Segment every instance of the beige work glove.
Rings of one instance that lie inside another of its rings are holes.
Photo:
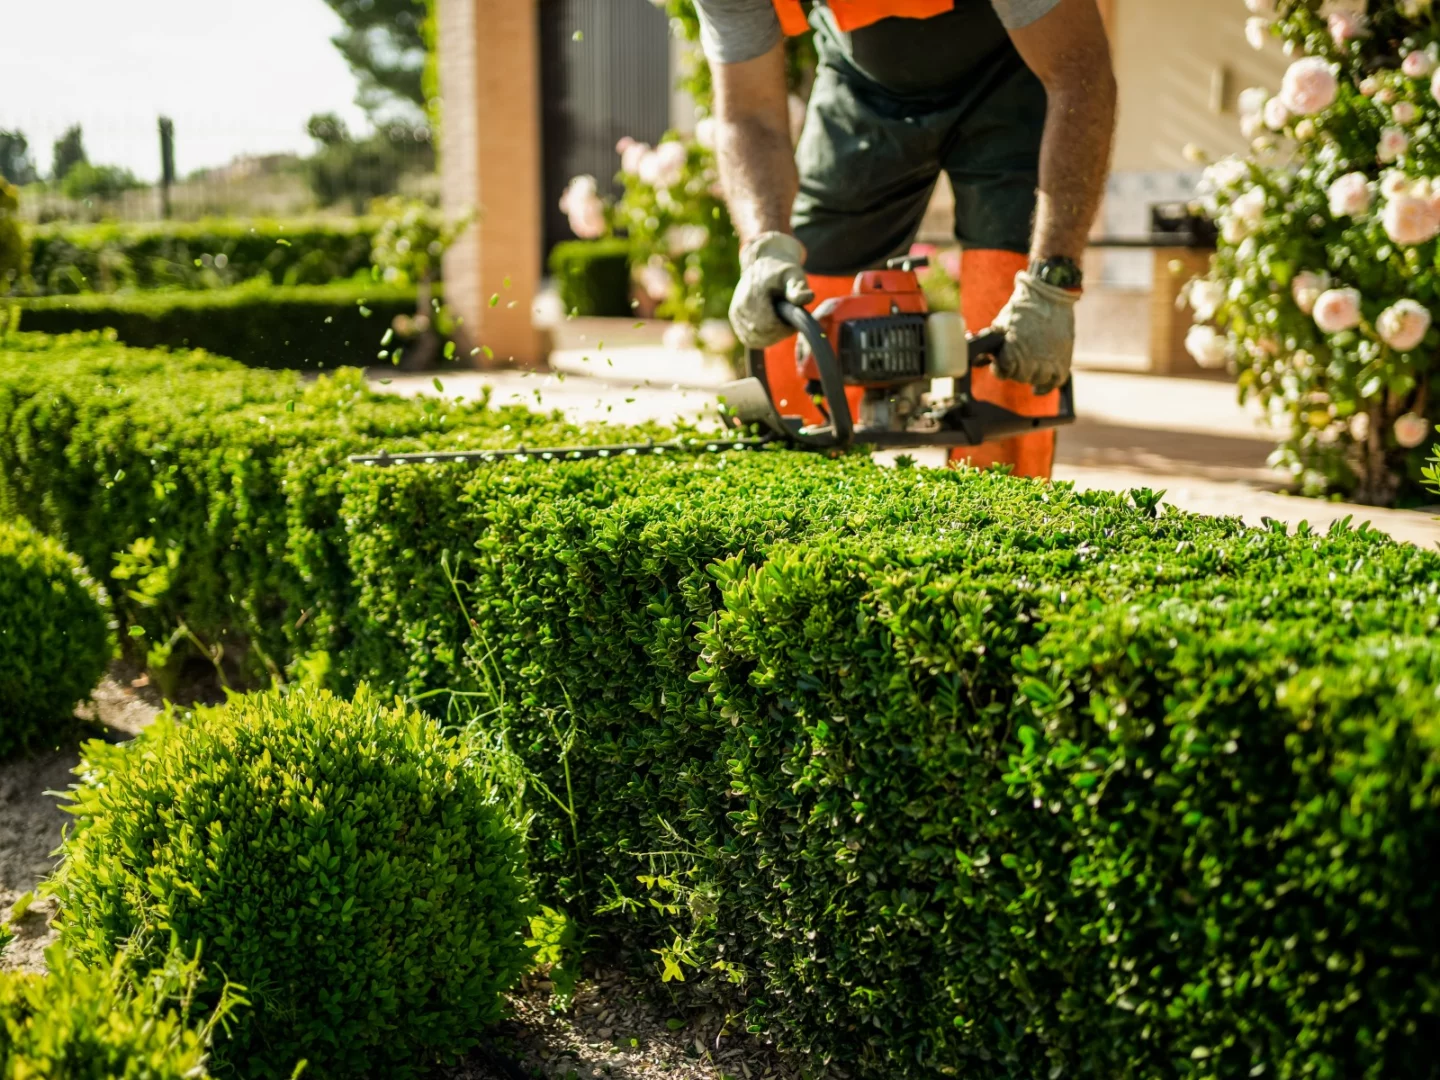
[[[802,265],[805,255],[804,246],[793,236],[776,232],[767,232],[754,237],[741,250],[742,275],[735,291],[729,313],[731,325],[740,341],[749,349],[764,349],[789,337],[795,331],[780,320],[775,310],[775,301],[782,298],[802,307],[815,299]]]
[[[1024,270],[1016,275],[1012,296],[990,327],[1005,334],[1005,346],[994,365],[995,373],[1002,378],[1032,384],[1037,394],[1047,393],[1061,386],[1069,377],[1073,357],[1075,333],[1074,307],[1080,294],[1040,281]]]

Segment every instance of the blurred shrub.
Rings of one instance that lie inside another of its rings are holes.
[[[40,297],[17,300],[21,328],[54,334],[112,328],[124,343],[139,347],[202,348],[252,366],[322,368],[390,362],[405,347],[394,326],[406,327],[416,314],[417,294],[414,287],[349,282],[326,286],[272,287],[259,284],[205,291],[168,291]]]
[[[97,165],[82,161],[73,166],[59,182],[59,189],[66,197],[77,200],[96,199],[112,199],[125,192],[146,187],[130,170],[115,165]]]
[[[32,231],[33,260],[27,289],[40,293],[110,292],[123,287],[147,289],[171,287],[195,289],[227,287],[262,276],[279,285],[318,285],[349,278],[369,269],[373,240],[380,223],[368,218],[303,220],[216,219],[187,223],[116,223],[42,226]]]
[[[105,595],[77,559],[56,542],[18,521],[0,521],[0,758],[40,743],[52,725],[71,716],[77,703],[90,695],[107,668],[113,650]]]
[[[549,268],[554,278],[566,313],[581,316],[625,317],[631,314],[630,243],[622,238],[562,242],[554,247],[549,258]]]

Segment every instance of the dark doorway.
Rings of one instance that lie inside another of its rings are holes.
[[[574,238],[557,204],[571,176],[593,174],[604,191],[609,190],[620,163],[614,145],[625,135],[647,142],[656,143],[670,125],[670,41],[667,15],[648,0],[540,0],[545,254],[558,242]]]

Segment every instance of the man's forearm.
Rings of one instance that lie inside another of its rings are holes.
[[[787,132],[778,131],[763,123],[750,120],[727,121],[722,118],[717,129],[719,171],[731,216],[742,244],[759,234],[772,231],[789,232],[790,213],[798,187],[798,174],[794,158],[794,150]]]
[[[1072,88],[1050,91],[1040,165],[1040,186],[1032,244],[1032,255],[1037,258],[1061,256],[1080,261],[1103,196],[1109,165],[1114,130],[1116,93],[1114,80],[1107,67],[1101,74],[1068,82]]]

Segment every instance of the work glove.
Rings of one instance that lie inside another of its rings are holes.
[[[1045,394],[1061,386],[1069,377],[1073,357],[1075,333],[1074,308],[1080,294],[1039,280],[1026,271],[1016,274],[1013,295],[990,327],[1005,334],[1005,346],[994,364],[994,372],[1002,378],[1031,384],[1037,394]]]
[[[789,337],[795,330],[780,320],[775,310],[775,302],[781,298],[803,307],[815,299],[802,265],[805,254],[804,246],[793,236],[776,232],[765,232],[751,239],[741,250],[742,274],[730,307],[730,322],[740,341],[749,349],[764,349]]]

